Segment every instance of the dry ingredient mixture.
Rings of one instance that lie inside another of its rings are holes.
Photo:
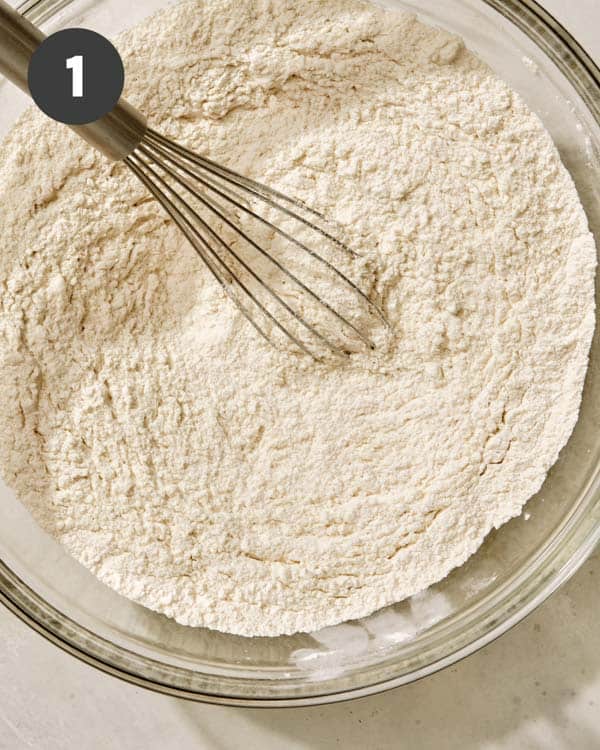
[[[270,635],[306,631],[368,614],[425,588],[468,559],[489,531],[516,515],[541,484],[576,422],[594,322],[595,246],[575,189],[547,132],[522,101],[453,36],[420,24],[415,18],[350,0],[194,0],[166,10],[119,38],[128,74],[126,96],[150,116],[151,124],[208,156],[309,202],[344,225],[351,243],[377,271],[373,289],[395,330],[393,343],[371,357],[356,354],[348,365],[322,364],[266,345],[227,300],[172,224],[122,165],[111,165],[62,127],[30,111],[19,121],[0,151],[0,409],[2,474],[41,525],[102,581],[129,598],[185,623],[246,635]]]

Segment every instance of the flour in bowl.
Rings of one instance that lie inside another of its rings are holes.
[[[270,348],[233,307],[171,222],[122,164],[111,165],[66,129],[31,111],[19,121],[0,150],[0,379],[0,471],[40,524],[103,582],[135,601],[185,623],[249,636],[308,631],[361,616],[422,590],[465,562],[489,532],[520,512],[527,499],[538,490],[576,423],[594,322],[595,246],[575,189],[546,130],[527,106],[455,37],[423,25],[413,17],[352,0],[194,0],[167,9],[116,40],[127,68],[126,96],[149,116],[152,126],[215,160],[304,200],[343,225],[349,242],[361,255],[357,278],[382,305],[395,334],[372,355],[355,354],[347,364],[318,364],[291,350]]]

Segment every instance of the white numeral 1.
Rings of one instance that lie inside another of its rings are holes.
[[[79,98],[83,97],[83,55],[79,55],[66,59],[66,68],[73,70],[72,83],[72,96],[75,98]]]

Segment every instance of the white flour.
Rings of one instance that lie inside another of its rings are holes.
[[[574,187],[542,125],[525,104],[455,39],[404,16],[348,0],[212,0],[182,3],[120,38],[128,74],[127,96],[150,116],[152,125],[207,155],[309,202],[346,226],[351,244],[378,268],[374,284],[396,333],[394,345],[371,360],[357,355],[349,366],[325,365],[268,347],[238,314],[158,207],[121,165],[111,166],[61,126],[28,112],[0,150],[0,408],[2,473],[41,525],[104,582],[129,598],[186,623],[247,635],[271,635],[309,630],[358,617],[424,589],[470,557],[490,530],[516,515],[539,488],[576,422],[594,320],[595,247]]]

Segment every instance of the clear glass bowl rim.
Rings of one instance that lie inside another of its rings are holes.
[[[261,707],[314,705],[356,698],[400,686],[433,673],[480,649],[519,622],[543,602],[578,570],[600,541],[600,469],[587,489],[587,501],[572,510],[550,541],[528,565],[463,613],[459,622],[448,625],[442,622],[430,629],[425,646],[405,661],[405,668],[400,674],[399,663],[383,663],[363,672],[361,684],[350,688],[340,685],[333,679],[315,689],[296,683],[277,680],[258,680],[254,678],[233,678],[204,675],[192,670],[165,664],[112,643],[80,625],[49,604],[21,579],[0,558],[0,602],[24,622],[54,644],[84,662],[133,684],[177,697],[219,704]],[[497,11],[528,36],[560,70],[574,87],[600,127],[600,69],[570,33],[535,0],[481,0],[484,4]],[[27,0],[18,5],[18,10],[36,23],[41,23],[69,5],[73,0]]]

